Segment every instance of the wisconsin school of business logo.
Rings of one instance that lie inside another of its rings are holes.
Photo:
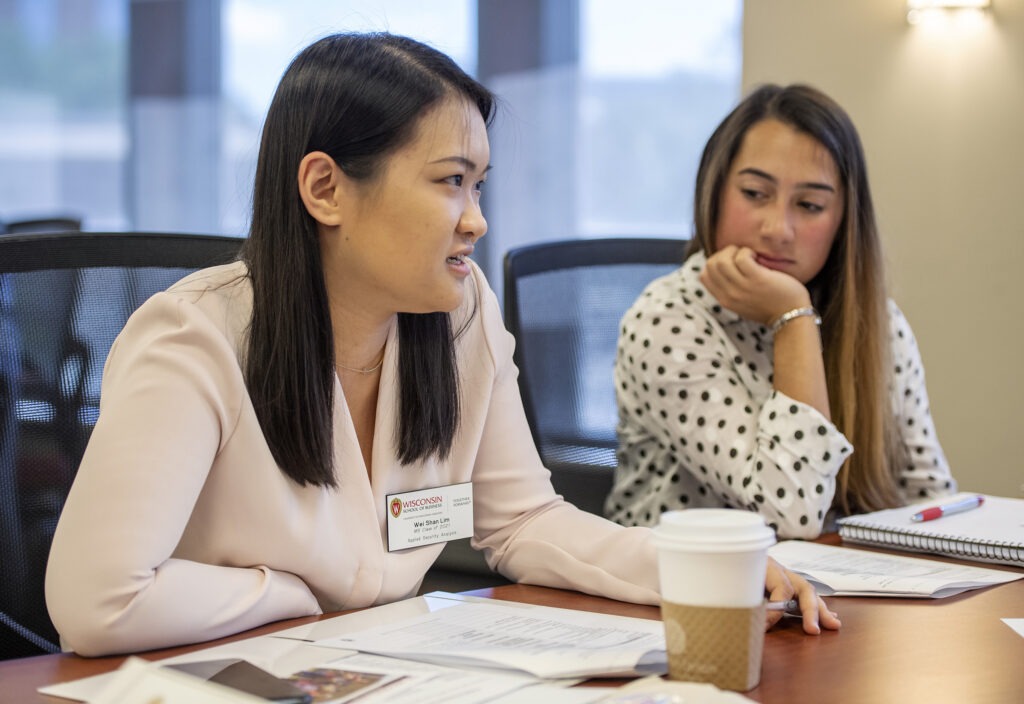
[[[396,497],[391,500],[390,505],[390,511],[393,517],[397,519],[400,515],[403,507],[400,499]]]

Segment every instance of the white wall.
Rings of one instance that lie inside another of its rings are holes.
[[[913,326],[924,356],[932,408],[941,441],[963,489],[1012,496],[1024,494],[1024,373],[1024,33],[1024,0],[995,0],[985,22],[909,26],[903,0],[746,0],[744,11],[744,91],[762,82],[806,82],[818,86],[845,106],[857,125],[867,152],[869,171],[887,255],[892,292]]]

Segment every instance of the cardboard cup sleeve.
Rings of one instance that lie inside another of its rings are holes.
[[[763,604],[747,608],[727,608],[690,606],[664,601],[661,608],[665,629],[670,679],[710,683],[722,689],[737,691],[747,691],[758,685],[760,679],[765,622],[765,609]]]

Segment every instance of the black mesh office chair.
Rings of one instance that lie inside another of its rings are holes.
[[[612,484],[616,458],[617,407],[612,379],[621,317],[650,281],[681,266],[688,240],[649,238],[614,238],[547,242],[510,250],[504,258],[504,314],[506,326],[516,338],[515,361],[519,369],[519,384],[530,428],[544,464],[550,469],[555,490],[578,507],[600,515]]]
[[[153,293],[164,289],[193,270],[235,259],[243,239],[232,237],[141,233],[60,232],[1,236],[0,241],[0,566],[0,659],[58,651],[57,636],[46,610],[42,583],[51,540],[68,490],[97,417],[101,371],[110,346],[132,312]]]

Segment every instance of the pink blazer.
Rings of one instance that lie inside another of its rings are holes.
[[[513,580],[582,591],[627,601],[658,603],[656,558],[647,528],[623,528],[565,503],[552,489],[549,473],[541,464],[525,420],[512,359],[514,341],[503,326],[496,298],[477,268],[468,280],[466,302],[454,315],[455,330],[471,318],[456,342],[463,398],[461,427],[449,459],[402,467],[392,445],[397,403],[397,336],[393,327],[386,347],[377,412],[371,483],[362,459],[340,384],[336,382],[335,422],[337,490],[298,486],[278,469],[262,435],[239,368],[240,342],[251,313],[251,288],[239,263],[200,271],[150,299],[133,315],[113,346],[104,373],[100,416],[58,525],[47,570],[46,594],[49,611],[66,647],[85,655],[138,651],[214,639],[275,620],[384,603],[413,596],[443,544],[388,553],[385,532],[385,494],[471,481],[474,499],[474,547],[483,550],[489,565]]]

